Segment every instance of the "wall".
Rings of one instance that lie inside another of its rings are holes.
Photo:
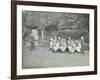
[[[11,60],[10,49],[11,51],[10,47],[11,41],[10,43],[11,39],[11,32],[10,34],[11,30],[10,28],[11,26],[11,21],[10,17],[11,19],[11,15],[10,6],[11,8],[10,4],[10,0],[0,0],[0,80],[10,80],[10,66],[11,68],[10,64],[11,65],[10,61],[11,63],[10,58]],[[100,32],[100,30],[99,32],[100,28],[99,25],[100,27],[99,21],[100,23],[100,16],[99,18],[100,14],[99,16],[100,12],[100,1],[98,0],[35,0],[38,1],[53,2],[64,3],[68,3],[81,4],[85,4],[98,5],[98,42],[99,40],[98,45],[98,50],[99,48],[100,46],[100,35],[99,37]],[[79,76],[64,77],[54,78],[50,78],[36,79],[33,80],[99,80],[100,78],[100,67],[99,69],[100,65],[100,57],[99,59],[100,55],[100,51],[99,49],[98,51],[98,75]]]

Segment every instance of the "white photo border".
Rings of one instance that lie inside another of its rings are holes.
[[[66,8],[54,7],[38,6],[21,5],[17,5],[17,75],[27,75],[34,74],[32,75],[41,74],[56,73],[62,73],[77,72],[81,72],[90,71],[94,71],[94,43],[93,45],[94,41],[94,9],[83,9],[79,8],[81,9],[77,8]],[[87,66],[75,67],[70,67],[54,68],[49,68],[33,69],[22,69],[22,10],[33,11],[39,11],[54,12],[63,12],[76,13],[80,13],[89,14],[89,21],[90,19],[89,24],[89,29],[90,29],[89,33],[90,37],[89,35],[90,42],[89,46],[91,46],[89,52],[90,53],[92,54],[90,55],[89,56],[89,64],[91,65]]]

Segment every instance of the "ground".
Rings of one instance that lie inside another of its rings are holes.
[[[89,51],[87,50],[85,50],[85,54],[84,55],[81,53],[71,53],[67,52],[63,53],[59,52],[55,53],[51,51],[50,51],[48,46],[38,47],[34,47],[36,48],[32,50],[31,51],[29,46],[28,46],[23,46],[23,52],[22,56],[23,54],[22,61],[22,66],[24,69],[29,68],[41,68],[56,67],[67,67],[71,66],[69,67],[74,66],[88,66],[89,64]]]

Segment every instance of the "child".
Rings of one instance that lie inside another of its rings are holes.
[[[53,50],[56,52],[58,50],[60,45],[58,40],[57,40],[55,45],[53,46]]]
[[[53,38],[50,38],[50,42],[49,46],[50,44],[50,49],[54,48],[53,47],[53,40],[54,42]]]
[[[76,47],[75,47],[77,52],[81,52],[81,41],[77,40],[76,41]]]
[[[75,43],[73,39],[72,41],[70,37],[69,37],[68,44],[68,50],[72,53],[76,52],[75,51]]]
[[[83,55],[84,53],[84,38],[85,37],[81,36],[81,45],[82,43],[81,47],[82,45],[81,51]]]
[[[66,41],[67,40],[63,39],[62,38],[60,48],[63,53],[66,49],[67,45],[66,46]]]

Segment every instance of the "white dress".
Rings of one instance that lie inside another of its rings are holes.
[[[56,52],[59,48],[60,44],[58,42],[54,45],[53,50]]]
[[[75,51],[75,44],[73,40],[71,40],[69,45],[68,46],[69,51],[72,53],[76,52]]]
[[[50,45],[49,43],[51,50],[53,47],[53,41],[50,41]]]
[[[33,39],[34,37],[35,42],[34,40],[34,45],[36,46],[40,46],[39,45],[38,39],[39,41],[38,31],[35,29],[33,29],[31,35]]]
[[[38,40],[39,39],[38,32],[35,28],[34,30],[33,28],[31,36],[35,39],[33,40]]]
[[[60,48],[63,53],[66,49],[67,45],[66,44],[66,40],[62,40],[61,43]]]
[[[77,46],[76,47],[76,51],[81,52],[81,42],[79,41]]]

